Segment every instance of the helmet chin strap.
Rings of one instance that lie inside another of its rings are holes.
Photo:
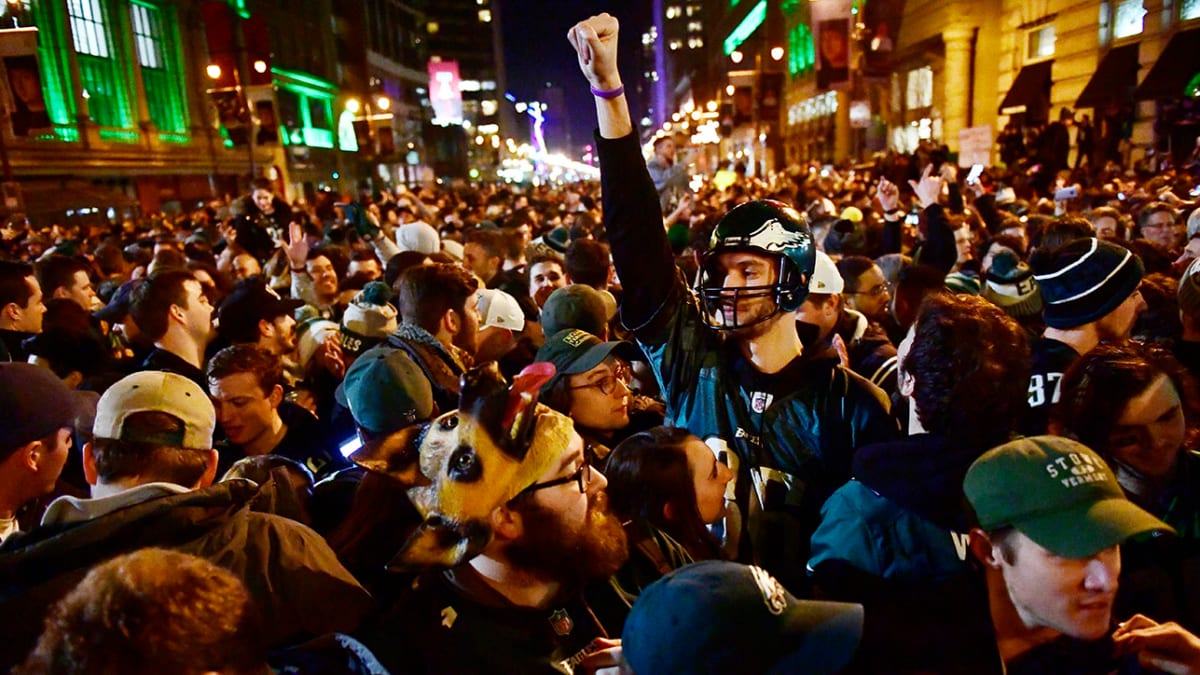
[[[785,281],[790,277],[784,256],[779,256],[776,283],[771,285],[741,287],[709,286],[704,283],[710,279],[705,269],[709,257],[715,255],[717,251],[710,251],[706,256],[697,275],[696,289],[700,297],[703,321],[710,327],[717,330],[730,332],[759,325],[768,321],[783,312],[793,311],[799,307],[787,309],[786,305],[790,304],[796,290],[784,286]],[[738,323],[737,306],[742,299],[770,298],[774,304],[773,310],[746,324]],[[722,306],[727,300],[733,304],[732,324],[727,321]]]

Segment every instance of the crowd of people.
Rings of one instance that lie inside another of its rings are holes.
[[[881,157],[874,167],[826,171],[804,166],[719,187],[706,174],[694,192],[688,154],[661,140],[648,164],[631,120],[616,61],[617,21],[603,14],[576,25],[567,36],[596,102],[600,183],[537,187],[433,185],[288,206],[264,180],[230,203],[124,226],[0,229],[0,615],[7,616],[0,665],[24,673],[702,673],[707,672],[1200,673],[1200,299],[1200,175],[1185,168],[1150,174],[1103,167],[1082,174],[997,167],[962,175],[941,149]]]

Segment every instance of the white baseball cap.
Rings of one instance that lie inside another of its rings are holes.
[[[108,388],[99,400],[92,434],[97,438],[156,443],[166,446],[200,450],[212,449],[216,416],[214,407],[207,394],[193,381],[181,375],[162,371],[141,371],[125,377]],[[161,412],[178,419],[184,426],[181,436],[171,438],[137,438],[125,432],[124,424],[129,415],[140,412]]]
[[[524,329],[525,322],[524,315],[515,298],[506,292],[496,289],[480,289],[477,306],[481,319],[480,329],[494,327],[520,332]]]
[[[816,251],[816,259],[813,273],[809,281],[809,292],[821,294],[841,294],[844,289],[844,281],[832,259],[822,251]]]

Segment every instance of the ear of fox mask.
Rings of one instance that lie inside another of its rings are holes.
[[[420,446],[430,424],[426,423],[407,427],[388,436],[379,442],[366,444],[350,455],[349,459],[363,468],[373,472],[388,475],[408,487],[428,486],[431,482],[420,470]]]
[[[498,448],[519,461],[527,451],[534,424],[534,413],[541,387],[555,376],[555,367],[549,363],[535,363],[528,366],[515,377],[511,386],[507,386],[495,362],[469,370],[460,379],[459,414],[490,434]]]

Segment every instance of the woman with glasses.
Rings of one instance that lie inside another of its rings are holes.
[[[1120,345],[1102,344],[1083,356],[1064,374],[1061,396],[1051,431],[1077,439],[1105,458],[1129,499],[1174,527],[1179,538],[1161,537],[1122,545],[1122,572],[1115,616],[1126,616],[1135,611],[1179,622],[1192,631],[1200,628],[1200,532],[1200,454],[1195,453],[1197,400],[1195,386],[1186,370],[1166,350],[1133,342]]]
[[[639,357],[637,349],[630,343],[621,341],[605,342],[587,332],[576,329],[565,329],[548,338],[538,353],[536,361],[553,363],[557,372],[556,376],[543,387],[541,400],[549,407],[572,418],[577,432],[589,443],[598,466],[602,467],[611,447],[636,429],[631,429],[631,415],[645,410],[629,387],[632,379],[630,361]],[[653,423],[662,423],[660,414]],[[636,428],[646,428],[643,421]]]
[[[608,482],[607,492],[611,511],[624,522],[629,544],[630,558],[615,577],[623,592],[634,595],[667,572],[696,561],[723,558],[721,543],[706,527],[721,520],[726,510],[725,492],[734,474],[701,440],[684,429],[660,426],[630,436],[620,443],[609,456],[605,471]]]

